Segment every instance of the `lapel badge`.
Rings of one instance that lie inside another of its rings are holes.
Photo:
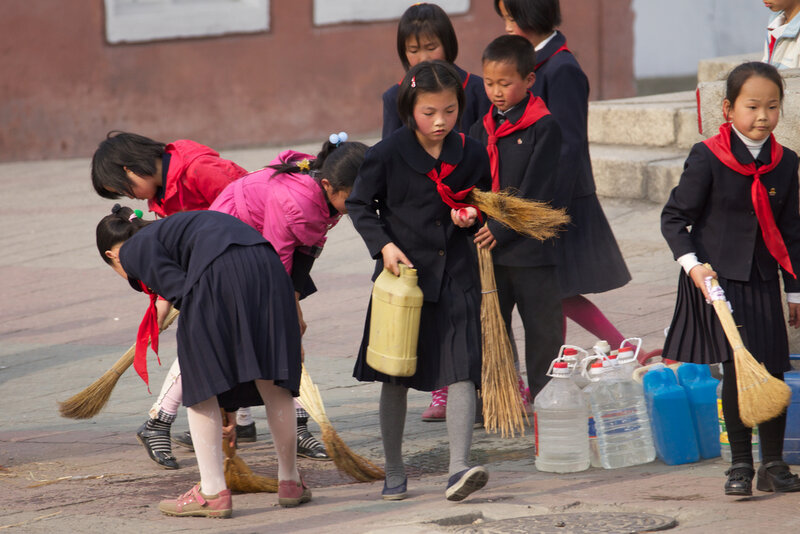
[[[768,192],[769,196],[774,196],[776,195],[776,191],[774,187],[771,187]]]
[[[520,138],[517,139],[517,144],[520,145],[523,143],[522,139]]]

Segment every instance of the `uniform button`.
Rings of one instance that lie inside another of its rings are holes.
[[[443,250],[439,250],[438,253],[440,256],[444,256],[445,255],[445,251]]]
[[[749,214],[754,215],[755,213],[755,211],[754,210],[751,210],[750,209]]]
[[[435,225],[437,226],[441,226],[441,220],[437,220],[439,219],[435,220]]]

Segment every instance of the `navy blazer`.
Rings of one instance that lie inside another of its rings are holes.
[[[446,136],[439,160],[434,159],[419,144],[413,131],[403,126],[368,150],[357,177],[352,191],[345,204],[354,226],[364,240],[372,257],[377,259],[373,280],[383,271],[381,249],[391,241],[400,248],[418,271],[419,283],[426,301],[438,302],[444,271],[454,278],[465,291],[479,284],[477,266],[471,237],[480,225],[476,222],[470,229],[462,229],[452,223],[449,206],[443,202],[437,191],[435,184],[426,174],[442,161],[458,166],[443,180],[455,193],[473,186],[486,190],[490,189],[491,180],[487,152],[477,141],[468,137],[462,142],[461,136],[453,130]]]
[[[455,130],[465,133],[469,131],[470,126],[487,112],[491,104],[486,95],[482,77],[467,72],[453,64],[461,77],[462,83],[466,80],[465,95],[465,108],[462,112],[460,121]],[[399,84],[394,84],[383,93],[383,119],[382,138],[384,139],[403,125],[398,113],[397,104],[397,98],[399,90]]]
[[[210,264],[230,246],[270,245],[258,231],[234,217],[220,212],[203,210],[177,213],[165,218],[154,221],[140,230],[125,242],[120,249],[119,258],[133,288],[142,291],[134,282],[139,279],[159,295],[172,303],[175,308],[180,309],[183,298],[188,294]],[[288,274],[285,282],[290,285]]]
[[[562,139],[560,127],[553,115],[545,115],[529,127],[498,139],[500,189],[512,188],[523,198],[545,202],[551,202],[554,207],[563,207],[556,198],[559,185],[559,164]],[[507,266],[540,266],[556,264],[554,240],[543,242],[523,236],[490,218],[488,227],[497,241],[493,254],[494,263]],[[480,141],[485,146],[488,142],[488,135],[482,121],[474,123],[469,135]],[[513,122],[520,120],[528,102],[526,98],[508,111],[507,118]],[[493,107],[488,113],[495,112]]]
[[[753,206],[751,194],[752,178],[735,172],[723,164],[704,143],[696,143],[687,159],[678,185],[673,189],[661,215],[661,230],[676,259],[693,251],[701,262],[709,262],[719,275],[729,280],[749,281],[754,261],[763,281],[777,278],[778,264],[766,248]],[[761,180],[769,194],[769,199],[774,218],[786,244],[794,270],[800,275],[800,215],[798,211],[798,157],[794,152],[784,147],[782,160],[774,170],[761,176]],[[742,141],[731,130],[731,147],[734,157],[743,164],[753,163],[754,159]],[[758,159],[763,165],[770,162],[770,139],[763,146]],[[786,291],[800,291],[800,284],[789,275],[784,273]]]
[[[558,206],[569,206],[571,199],[593,194],[596,190],[592,172],[587,129],[589,82],[572,52],[563,51],[553,55],[556,50],[566,43],[564,35],[559,32],[542,50],[536,52],[538,67],[535,72],[536,78],[532,90],[534,95],[542,98],[561,128],[562,136],[561,159],[559,167],[559,188],[556,201]]]

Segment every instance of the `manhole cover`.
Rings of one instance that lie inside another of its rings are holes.
[[[549,534],[553,533],[568,534],[612,533],[619,534],[632,534],[665,530],[677,526],[677,521],[673,518],[665,516],[642,513],[597,513],[586,512],[578,513],[549,514],[493,521],[480,525],[458,528],[456,532],[464,534],[489,534],[534,533]]]

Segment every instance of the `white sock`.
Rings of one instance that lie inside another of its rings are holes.
[[[251,407],[242,407],[237,410],[236,415],[236,424],[240,426],[248,426],[254,422],[251,411]]]
[[[217,494],[226,488],[223,463],[222,438],[222,423],[220,410],[216,396],[215,396],[187,408],[188,421],[201,478],[201,489],[202,493],[209,496]]]
[[[275,385],[273,381],[261,380],[255,380],[256,386],[265,404],[269,426],[278,459],[278,479],[300,481],[300,477],[296,465],[297,438],[296,433],[296,416],[293,398],[289,390]]]

